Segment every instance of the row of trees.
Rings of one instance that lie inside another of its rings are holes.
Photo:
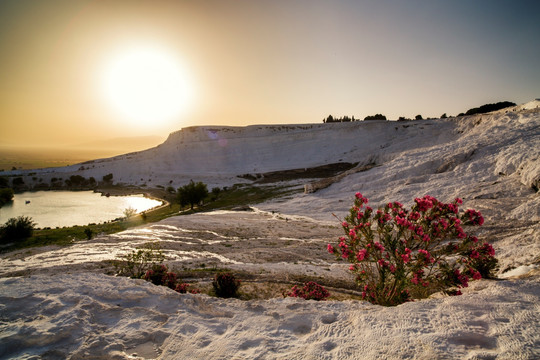
[[[346,122],[350,122],[361,121],[361,119],[357,119],[353,116],[351,117],[347,116],[339,117],[340,118],[332,116],[334,115],[329,115],[329,116],[323,119],[323,123],[329,123]],[[374,115],[367,116],[362,120],[387,120],[386,116],[385,116],[381,114],[376,114]]]
[[[353,115],[352,117],[344,116],[339,118],[332,115],[331,115],[323,119],[323,123],[330,123],[347,122],[362,121],[361,119],[356,119]],[[378,114],[366,116],[363,120],[365,121],[368,120],[387,120],[387,117],[385,115],[377,113]],[[413,119],[401,116],[398,119],[398,121],[409,121]],[[419,114],[415,116],[415,120],[423,120],[423,115]],[[448,117],[445,113],[440,116],[440,118],[446,118]]]
[[[330,115],[323,119],[323,123],[328,123],[347,122],[362,121],[361,119],[356,119],[353,115],[352,117],[344,116],[339,118],[332,115]],[[387,120],[387,117],[385,115],[377,113],[378,114],[366,116],[363,120],[365,121],[368,120]],[[397,119],[400,121],[413,120],[402,116]],[[421,120],[424,118],[420,114],[415,116],[415,120]],[[446,112],[439,118],[447,118]]]
[[[323,119],[323,123],[327,123],[344,122],[352,122],[357,121],[359,120],[354,118],[356,117],[352,116],[352,118],[350,118],[348,116],[344,116],[340,118],[335,118],[331,115],[330,114],[327,118]]]
[[[103,176],[102,181],[99,182],[93,177],[86,178],[80,175],[71,175],[69,178],[65,179],[53,177],[50,180],[50,185],[39,178],[39,183],[37,177],[33,177],[34,182],[38,182],[38,183],[31,186],[27,185],[23,177],[16,177],[11,180],[11,187],[9,184],[9,180],[4,177],[0,177],[0,199],[3,194],[7,193],[7,190],[2,190],[9,188],[16,192],[24,191],[33,189],[34,190],[46,190],[50,188],[62,188],[66,187],[71,188],[94,188],[99,185],[111,185],[112,183],[113,174],[108,174]],[[1,205],[1,200],[0,201],[0,207]]]
[[[457,114],[457,116],[465,116],[484,113],[490,112],[506,108],[512,106],[516,106],[515,102],[506,101],[490,104],[486,104],[479,107],[473,108],[468,110],[464,113]],[[323,123],[349,122],[362,121],[359,119],[355,119],[355,116],[350,117],[346,116],[340,117],[334,117],[333,115],[329,115],[329,116],[323,119]],[[374,115],[366,116],[363,120],[387,120],[386,116],[381,114],[376,114]],[[408,121],[413,120],[403,116],[398,117],[398,121]],[[415,120],[422,120],[424,119],[421,114],[415,115]],[[445,112],[438,118],[443,119],[453,116],[448,116]],[[432,119],[431,117],[426,119]]]

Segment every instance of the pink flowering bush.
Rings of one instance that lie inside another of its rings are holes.
[[[292,287],[290,291],[283,294],[286,298],[287,296],[291,297],[299,297],[303,298],[307,300],[314,300],[319,301],[324,300],[330,296],[330,293],[322,286],[315,282],[311,281],[303,284],[305,285],[301,288],[298,288],[296,285]]]
[[[192,294],[199,294],[200,292],[200,290],[196,288],[191,288],[190,290],[191,285],[187,283],[180,283],[182,284],[177,284],[174,290],[182,294],[188,293],[188,292]]]
[[[172,289],[176,288],[177,277],[175,273],[169,272],[166,266],[161,264],[161,265],[156,264],[149,270],[147,270],[144,276],[144,279],[151,282],[156,285],[161,285],[166,286]]]
[[[241,284],[240,280],[237,280],[232,273],[224,272],[217,273],[212,284],[214,292],[215,292],[216,296],[223,298],[230,298],[234,297],[235,298],[239,296],[238,291]]]
[[[386,305],[397,305],[413,298],[422,298],[440,290],[452,295],[460,294],[459,288],[468,287],[468,281],[492,276],[497,264],[492,246],[487,243],[478,246],[478,239],[465,233],[463,225],[479,226],[483,224],[484,220],[481,214],[474,210],[467,210],[460,215],[459,208],[463,201],[458,198],[450,203],[443,203],[430,196],[415,199],[415,203],[410,210],[406,209],[398,202],[389,203],[384,207],[375,211],[367,205],[368,199],[357,193],[354,204],[342,225],[346,236],[340,237],[337,246],[328,244],[327,251],[351,263],[350,269],[356,276],[357,283],[361,286],[363,298],[375,304]]]

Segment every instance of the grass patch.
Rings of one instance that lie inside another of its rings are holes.
[[[231,188],[220,192],[217,199],[205,205],[201,210],[205,211],[221,209],[229,210],[242,205],[249,205],[261,203],[273,198],[285,196],[303,191],[294,186],[263,186],[241,185],[235,185]]]

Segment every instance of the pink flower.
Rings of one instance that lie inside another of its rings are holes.
[[[418,212],[414,211],[412,212],[408,215],[408,219],[412,221],[415,221],[419,219],[420,218],[420,214]]]
[[[448,227],[448,223],[444,220],[446,219],[441,219],[440,218],[439,223],[445,231]]]
[[[495,255],[495,251],[492,246],[492,245],[488,243],[484,243],[482,247],[481,246],[481,250],[485,251],[489,256],[493,256]]]
[[[335,253],[335,251],[334,247],[330,244],[328,244],[327,247],[327,251],[331,254]]]
[[[461,284],[462,287],[468,287],[468,284],[469,278],[465,275],[460,272],[457,268],[454,272],[454,273],[458,280]]]
[[[423,249],[419,249],[418,252],[419,254],[423,254],[423,255],[425,258],[426,262],[434,263],[435,259],[431,257],[431,255],[428,251]]]
[[[365,258],[367,254],[367,250],[365,249],[360,250],[357,254],[357,260],[359,261],[363,261]]]
[[[484,219],[481,214],[481,213],[475,210],[469,209],[465,211],[464,217],[467,218],[468,222],[473,225],[483,225],[484,221]]]
[[[437,200],[427,195],[422,198],[423,199],[418,198],[414,199],[417,204],[418,208],[420,212],[425,212],[429,209],[433,207],[433,200]]]
[[[395,219],[397,224],[400,226],[406,227],[407,226],[410,224],[405,218],[398,216],[396,216]]]
[[[453,213],[456,214],[458,213],[458,207],[456,205],[452,204],[447,204],[448,210]]]

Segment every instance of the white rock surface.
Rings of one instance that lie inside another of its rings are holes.
[[[461,296],[425,300],[387,308],[356,301],[326,302],[305,301],[291,298],[260,301],[221,300],[203,295],[181,295],[169,289],[138,280],[94,274],[39,276],[0,279],[1,317],[0,359],[72,358],[117,359],[379,359],[537,359],[540,355],[540,334],[538,330],[540,309],[538,281],[478,281]]]

